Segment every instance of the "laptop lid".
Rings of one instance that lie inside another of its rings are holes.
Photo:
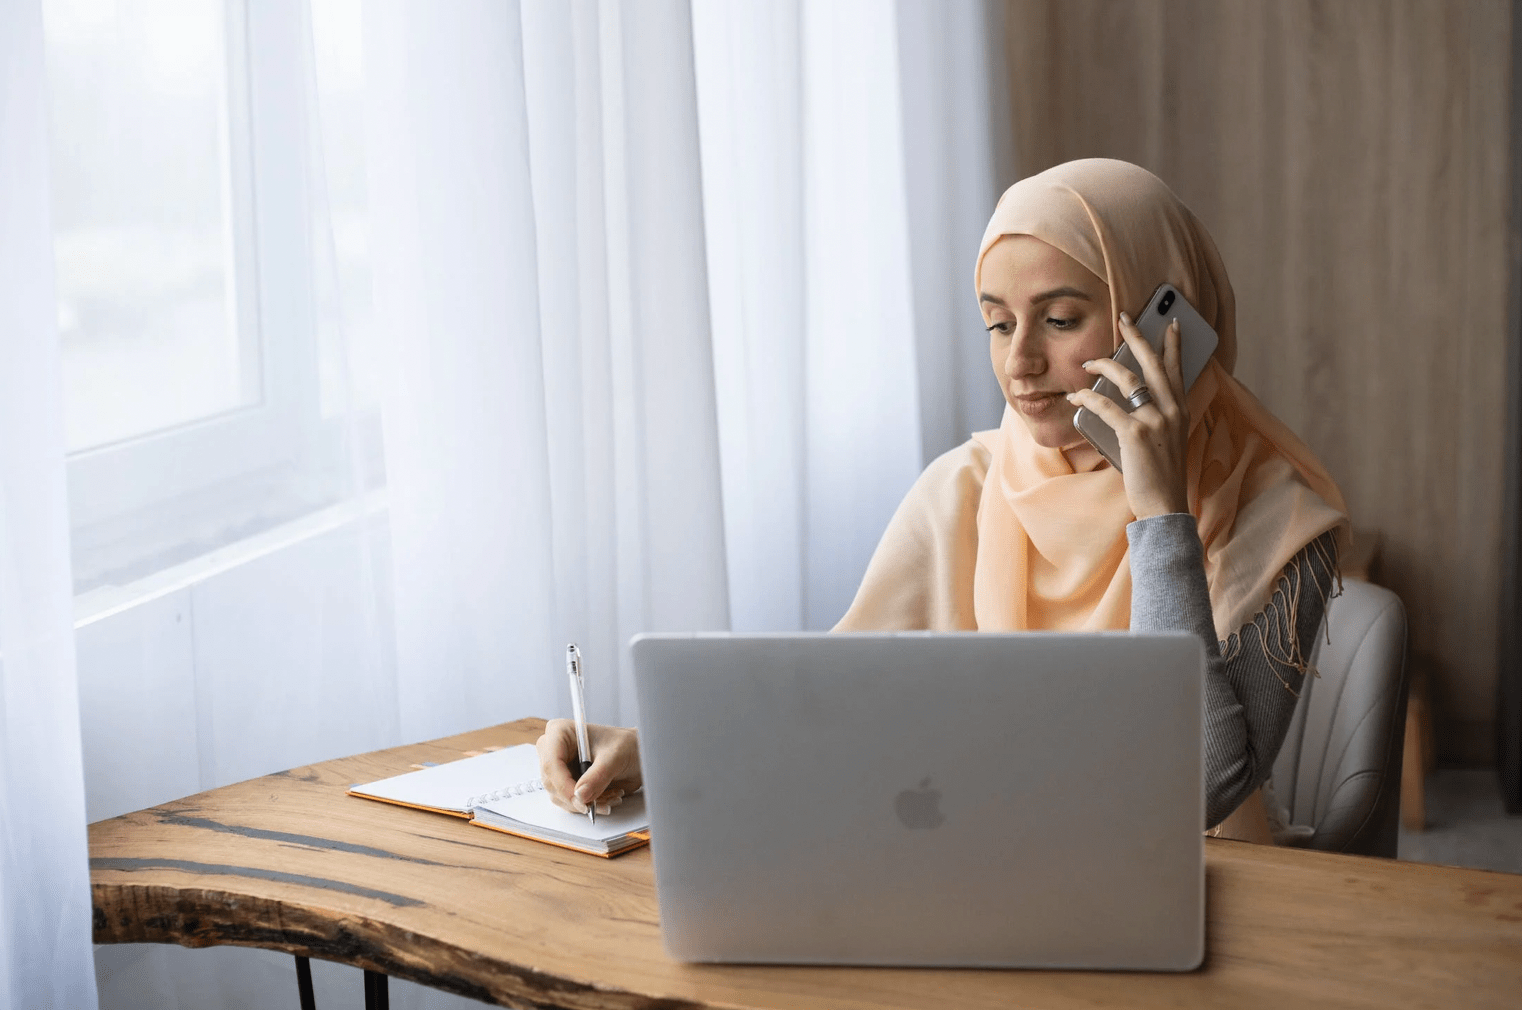
[[[640,635],[632,643],[642,759],[663,938],[669,955],[684,961],[1188,970],[1203,958],[1202,646],[1192,635],[890,633],[886,634]]]

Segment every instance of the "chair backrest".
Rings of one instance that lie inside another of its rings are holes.
[[[1403,604],[1393,592],[1361,580],[1346,579],[1342,594],[1328,603],[1324,633],[1311,659],[1320,677],[1308,676],[1271,778],[1276,798],[1288,809],[1291,822],[1315,829],[1306,845],[1318,849],[1394,857],[1396,850],[1406,694],[1406,619]]]

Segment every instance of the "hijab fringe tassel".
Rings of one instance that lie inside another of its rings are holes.
[[[1280,666],[1292,667],[1299,675],[1319,676],[1300,642],[1299,630],[1295,621],[1304,584],[1308,580],[1321,599],[1324,613],[1328,601],[1342,594],[1343,587],[1334,534],[1329,531],[1313,540],[1286,565],[1271,599],[1249,622],[1257,632],[1257,641],[1272,670],[1285,689],[1298,698],[1300,694],[1279,671]],[[1231,635],[1222,650],[1222,658],[1229,661],[1241,652],[1248,626],[1244,625],[1240,631]],[[1307,573],[1305,568],[1313,553],[1330,577],[1324,587],[1313,572]],[[1327,642],[1330,646],[1329,621],[1322,619]]]

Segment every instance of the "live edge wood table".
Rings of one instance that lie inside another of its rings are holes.
[[[346,788],[490,746],[532,741],[543,723],[528,719],[447,739],[341,759],[243,782],[90,826],[95,941],[251,946],[337,961],[506,1006],[583,1008],[1150,1007],[1293,1007],[1522,1006],[1522,876],[1265,847],[1207,839],[1207,960],[1201,971],[1179,975],[976,970],[872,969],[681,965],[668,960],[661,949],[649,850],[604,860],[473,827],[460,820],[346,797]]]

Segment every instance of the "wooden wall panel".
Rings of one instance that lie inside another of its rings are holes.
[[[1413,659],[1433,680],[1441,756],[1459,764],[1493,762],[1507,340],[1510,41],[1512,7],[1504,0],[1010,0],[1006,23],[1010,91],[1021,174],[1079,157],[1110,156],[1138,162],[1166,179],[1211,229],[1227,263],[1238,298],[1239,377],[1320,454],[1345,491],[1356,526],[1385,534],[1381,580],[1402,595],[1410,615]]]

